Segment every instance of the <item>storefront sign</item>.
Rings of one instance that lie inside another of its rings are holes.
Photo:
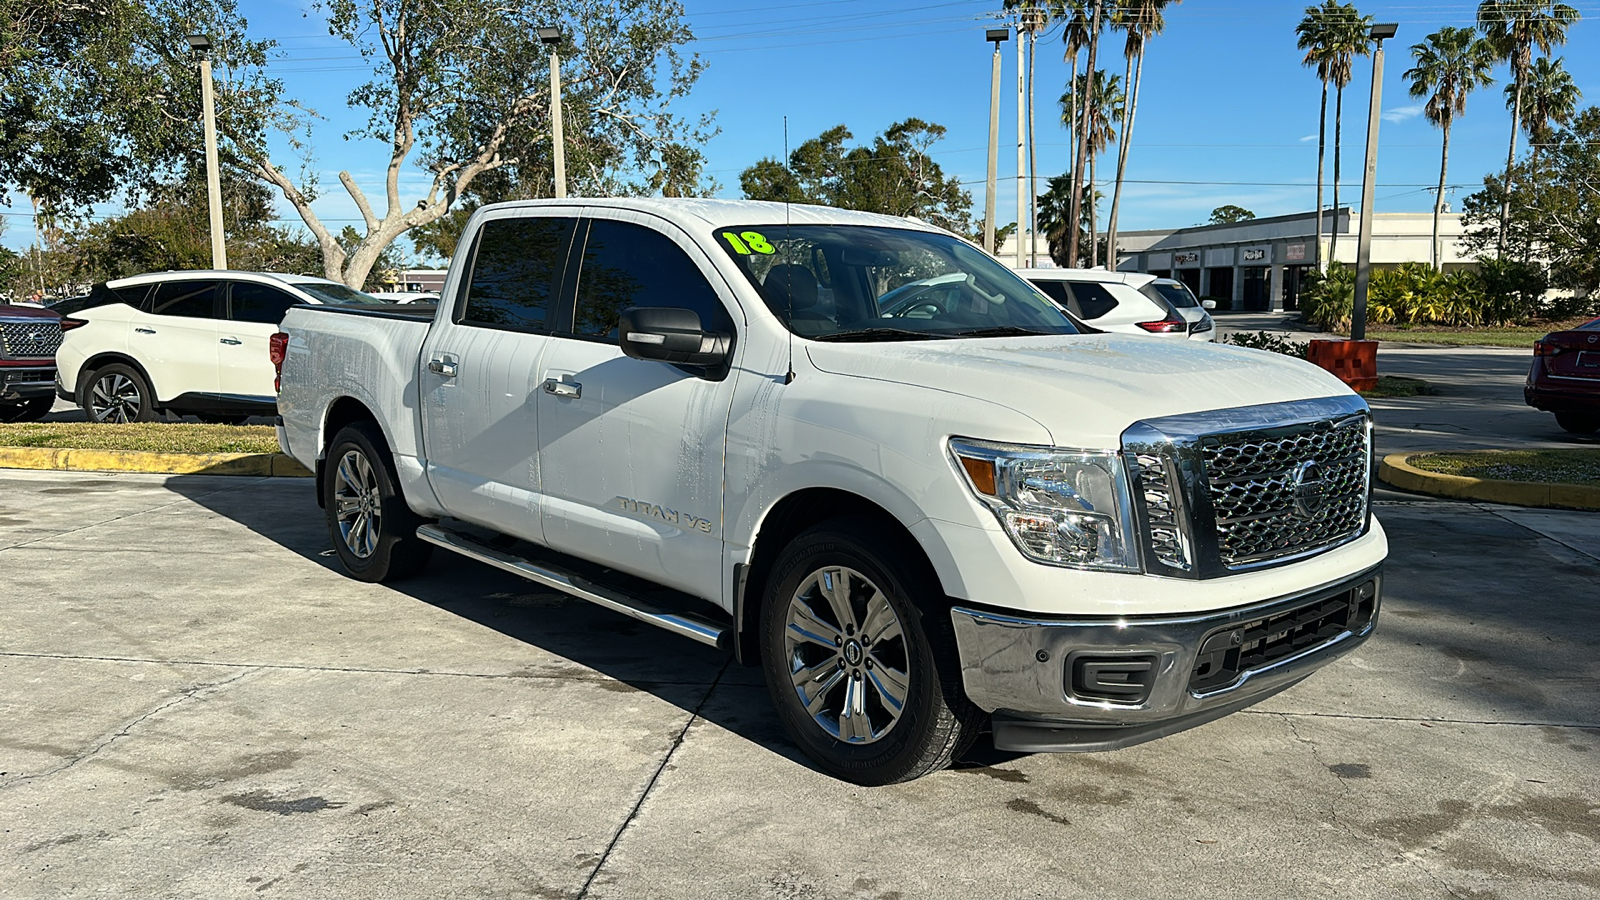
[[[1269,247],[1252,247],[1241,249],[1241,261],[1245,263],[1258,263],[1267,261],[1269,257]]]
[[[1175,265],[1197,265],[1200,259],[1200,255],[1198,251],[1185,251],[1174,254],[1173,258]]]
[[[1301,243],[1299,244],[1289,244],[1285,246],[1285,256],[1287,261],[1304,261],[1307,256],[1307,251],[1306,244]]]

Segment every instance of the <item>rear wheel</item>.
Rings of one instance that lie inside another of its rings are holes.
[[[45,396],[30,399],[16,404],[0,405],[0,422],[8,423],[37,421],[49,413],[53,407],[55,398],[51,396]]]
[[[866,528],[842,520],[823,524],[799,536],[781,552],[763,599],[761,656],[764,673],[782,725],[804,752],[831,775],[863,785],[881,785],[911,780],[944,767],[974,739],[983,716],[964,696],[946,599],[931,576],[909,562],[916,547],[903,547]]]
[[[1567,432],[1577,434],[1590,434],[1600,430],[1600,414],[1590,413],[1564,412],[1555,412],[1555,417],[1558,425]]]
[[[355,423],[340,430],[330,445],[323,480],[323,498],[330,535],[337,554],[346,571],[359,581],[380,582],[406,577],[420,571],[431,556],[432,546],[416,537],[416,529],[425,521],[410,509],[401,495],[386,445],[376,427],[369,423]]]
[[[154,421],[157,416],[152,404],[154,399],[149,384],[139,372],[128,365],[118,363],[106,366],[92,373],[81,388],[79,402],[90,422],[119,424]]]

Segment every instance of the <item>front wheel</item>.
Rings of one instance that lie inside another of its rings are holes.
[[[842,520],[823,524],[799,536],[781,552],[763,598],[761,656],[763,670],[782,725],[803,751],[830,775],[870,787],[911,780],[944,767],[975,738],[982,716],[963,693],[947,602],[931,575],[908,563],[916,546],[902,547],[865,528]]]
[[[1558,425],[1565,431],[1576,434],[1591,434],[1600,429],[1600,414],[1592,413],[1562,412],[1555,412],[1555,417]]]
[[[347,572],[358,581],[381,582],[409,576],[421,570],[431,556],[432,546],[416,537],[416,530],[424,521],[409,508],[400,492],[382,435],[370,423],[354,423],[339,431],[329,447],[322,487],[327,523],[336,553]]]
[[[0,423],[14,423],[38,421],[50,412],[54,404],[55,396],[43,396],[34,398],[15,404],[0,405]]]

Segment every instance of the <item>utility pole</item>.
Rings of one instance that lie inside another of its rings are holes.
[[[1365,340],[1365,323],[1371,272],[1370,263],[1377,147],[1382,88],[1383,58],[1383,41],[1394,36],[1397,30],[1397,23],[1373,24],[1370,34],[1375,43],[1363,182],[1357,257],[1357,268],[1352,311],[1351,340]],[[1337,208],[1334,216],[1337,223]]]
[[[565,198],[567,194],[564,148],[563,123],[559,61],[557,50],[561,37],[559,29],[554,27],[542,27],[535,30],[541,43],[551,48],[550,67],[551,120],[554,168],[554,197]]]
[[[207,35],[189,35],[188,41],[194,51],[200,55],[200,74],[202,85],[202,97],[210,234],[212,254],[212,269],[227,270],[227,262],[221,196],[211,62],[209,56],[213,44]]]
[[[994,44],[992,59],[991,86],[984,228],[984,249],[988,252],[998,254],[998,248],[995,244],[995,205],[996,201],[1000,83],[1001,73],[1001,55],[1000,44],[1009,39],[1009,30],[1004,28],[986,30],[986,39]]]
[[[1017,26],[1017,122],[1016,231],[1017,238],[1015,268],[1021,269],[1026,267],[1025,241],[1031,241],[1031,233],[1025,217],[1025,185],[1026,163],[1025,157],[1026,117],[1024,39],[1025,25],[1019,18]]]

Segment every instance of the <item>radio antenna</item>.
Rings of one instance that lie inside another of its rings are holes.
[[[793,321],[794,317],[792,265],[785,265],[785,273],[788,280],[787,290],[788,314],[785,326],[788,333],[788,359],[785,385],[795,382],[795,374],[793,366],[794,352],[794,342]],[[784,188],[785,226],[784,256],[792,247],[790,227],[790,185],[786,181]],[[790,167],[789,144],[786,114],[783,118],[784,169],[792,181],[792,171]]]

